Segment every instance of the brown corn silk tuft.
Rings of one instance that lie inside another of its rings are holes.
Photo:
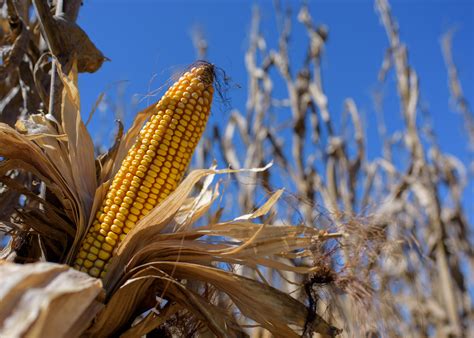
[[[138,221],[176,189],[190,162],[193,153],[203,133],[209,116],[213,93],[214,69],[211,64],[202,63],[183,74],[167,91],[156,106],[156,112],[144,126],[135,144],[129,151],[111,184],[104,200],[74,261],[74,267],[95,277],[104,277],[107,269],[108,262],[119,244]]]

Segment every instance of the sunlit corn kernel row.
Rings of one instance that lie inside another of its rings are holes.
[[[156,107],[157,112],[150,119],[141,131],[138,140],[130,150],[113,180],[103,202],[74,262],[74,267],[95,277],[104,277],[107,269],[107,264],[117,246],[140,219],[149,213],[151,209],[165,199],[178,185],[191,159],[194,150],[204,130],[209,115],[213,92],[213,70],[211,65],[205,64],[186,72],[165,94]]]

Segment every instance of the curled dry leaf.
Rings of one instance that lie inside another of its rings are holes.
[[[78,72],[87,72],[92,73],[97,71],[102,65],[104,61],[108,60],[89,38],[88,36],[76,22],[69,20],[64,14],[59,16],[54,16],[54,21],[57,31],[61,38],[62,44],[62,53],[69,55],[75,55],[77,59]]]
[[[38,263],[22,265],[3,262],[0,266],[0,277],[2,281],[0,288],[0,337],[77,337],[89,324],[92,319],[100,309],[103,296],[102,285],[100,281],[77,271],[67,266],[50,263]]]
[[[45,205],[52,204],[60,208],[62,212],[76,228],[76,235],[80,235],[87,225],[89,215],[97,185],[93,142],[81,118],[79,93],[75,82],[77,78],[77,71],[74,66],[70,76],[60,76],[64,86],[62,93],[62,121],[59,125],[53,116],[41,114],[34,114],[16,124],[18,131],[5,124],[0,124],[0,156],[2,160],[0,164],[0,173],[5,173],[9,170],[18,170],[31,174],[46,185],[48,192],[43,202]],[[31,200],[27,199],[22,206],[23,211],[27,212],[30,208],[41,213],[36,200],[34,205],[30,205]],[[24,227],[24,231],[35,230],[35,223],[33,219]],[[64,245],[58,242],[51,252],[64,252]],[[65,262],[66,256],[55,257],[54,261]],[[73,237],[68,239],[74,243],[80,239]],[[51,258],[47,251],[44,256]],[[51,229],[56,226],[51,224]],[[69,232],[63,229],[65,233]]]

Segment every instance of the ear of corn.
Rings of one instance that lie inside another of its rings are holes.
[[[74,262],[74,267],[95,277],[104,277],[108,262],[118,245],[139,220],[169,195],[178,185],[190,161],[195,148],[202,134],[209,116],[213,92],[213,66],[205,63],[189,70],[168,90],[157,104],[155,113],[141,131],[137,141],[128,153],[112,182],[104,200]]]

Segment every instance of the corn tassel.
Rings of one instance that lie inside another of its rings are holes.
[[[110,186],[105,199],[93,222],[74,262],[74,267],[95,277],[104,277],[107,269],[107,265],[116,248],[136,223],[175,190],[188,166],[195,148],[204,130],[210,111],[213,93],[214,74],[212,65],[203,63],[186,72],[164,95],[156,106],[156,112],[149,120],[141,131],[137,141],[128,153]]]

